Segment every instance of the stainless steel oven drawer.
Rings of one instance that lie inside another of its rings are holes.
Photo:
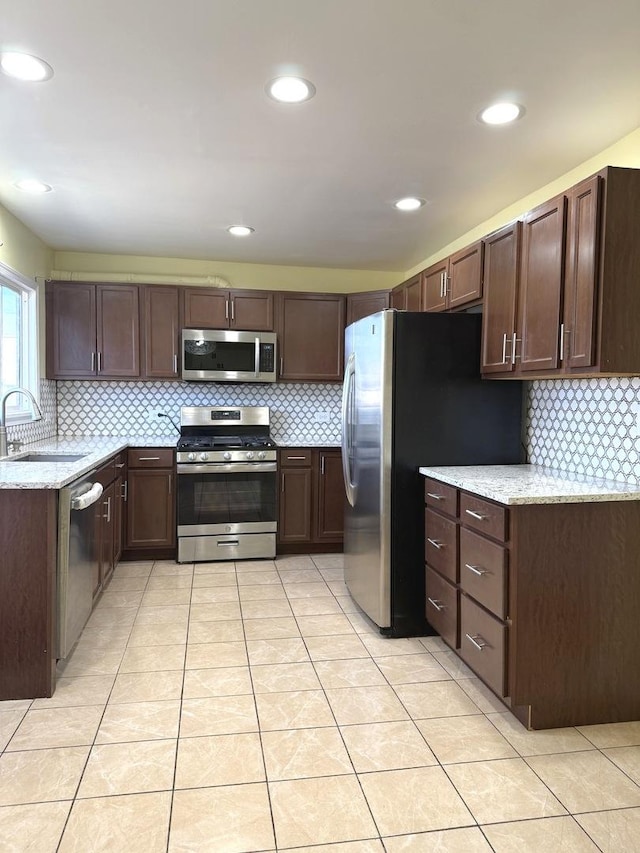
[[[228,561],[256,558],[274,559],[276,551],[276,537],[275,533],[255,534],[234,534],[178,537],[178,562],[213,561],[221,560]]]

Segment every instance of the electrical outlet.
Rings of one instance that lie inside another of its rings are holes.
[[[159,420],[158,419],[158,410],[155,408],[148,408],[147,411],[147,416],[148,420],[155,421]]]

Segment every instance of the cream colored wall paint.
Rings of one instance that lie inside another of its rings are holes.
[[[535,192],[528,195],[506,208],[430,256],[414,267],[406,271],[396,283],[404,281],[448,255],[466,246],[520,217],[529,210],[560,193],[608,165],[625,167],[640,168],[640,128],[639,128],[616,143]]]
[[[45,278],[51,270],[54,256],[53,251],[4,207],[0,206],[0,240],[3,244],[0,248],[0,261],[26,278],[35,283],[38,290],[38,331],[39,349],[38,358],[40,375],[45,376],[45,324],[44,287],[42,281],[36,282],[36,277]]]
[[[231,287],[276,290],[291,290],[325,292],[354,292],[390,288],[401,279],[401,273],[309,267],[268,265],[186,259],[70,252],[55,252],[53,269],[75,273],[89,273],[93,281],[97,275],[135,276],[135,280],[142,282],[145,276],[161,275],[174,277],[178,283],[181,276],[220,276],[229,281]]]

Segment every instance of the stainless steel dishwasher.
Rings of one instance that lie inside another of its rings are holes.
[[[66,658],[73,647],[89,617],[92,609],[94,588],[99,566],[98,544],[96,537],[96,510],[91,508],[101,497],[104,487],[98,482],[93,482],[91,478],[95,472],[92,472],[59,491],[58,517],[57,602],[57,659]]]

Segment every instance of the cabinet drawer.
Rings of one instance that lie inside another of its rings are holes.
[[[425,503],[452,517],[457,517],[458,492],[456,488],[452,486],[444,484],[434,479],[425,478]]]
[[[507,695],[506,684],[506,629],[504,624],[488,613],[462,593],[460,604],[460,655],[465,661],[486,683],[495,692],[501,696]]]
[[[463,492],[460,496],[460,522],[466,526],[473,528],[500,541],[506,541],[506,533],[507,511],[505,507]]]
[[[91,477],[93,482],[99,482],[105,490],[109,484],[115,479],[116,471],[114,463],[115,461],[115,457],[111,457],[108,461],[101,466]]]
[[[430,509],[425,509],[425,562],[455,583],[457,579],[458,559],[457,538],[457,526],[455,522],[444,517]]]
[[[297,448],[292,448],[279,451],[279,461],[281,466],[289,467],[293,467],[297,466],[302,467],[311,467],[312,452],[311,449]]]
[[[507,553],[504,547],[466,529],[461,528],[459,546],[459,573],[461,588],[485,607],[503,620],[506,615],[506,577]]]
[[[458,627],[459,593],[456,588],[436,572],[427,567],[425,571],[426,600],[425,609],[425,615],[428,622],[449,645],[454,649],[458,647]]]
[[[127,451],[123,451],[115,456],[114,460],[114,464],[116,476],[122,473],[126,467],[127,463]]]
[[[128,466],[131,468],[169,468],[173,467],[174,453],[174,449],[162,448],[145,448],[141,449],[130,449],[128,452]]]

